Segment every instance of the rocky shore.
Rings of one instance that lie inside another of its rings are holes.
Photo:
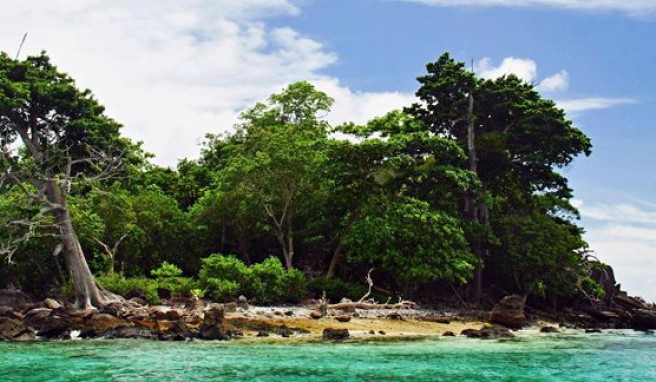
[[[360,308],[353,304],[344,303],[331,306],[314,301],[302,306],[282,307],[252,307],[244,300],[223,304],[218,304],[194,298],[173,298],[158,306],[145,305],[140,299],[133,299],[125,303],[116,303],[99,310],[76,310],[69,304],[51,299],[36,302],[19,290],[0,290],[0,341],[26,341],[83,338],[134,338],[181,341],[238,339],[242,341],[321,340],[408,338],[435,336],[464,336],[478,338],[501,338],[514,336],[513,330],[529,327],[544,333],[558,332],[567,328],[575,328],[591,331],[603,329],[626,329],[647,330],[656,329],[656,310],[637,298],[622,295],[614,296],[613,304],[576,311],[566,311],[558,315],[532,311],[528,313],[521,296],[507,296],[500,300],[491,311],[442,309],[420,309],[414,305],[372,307]]]

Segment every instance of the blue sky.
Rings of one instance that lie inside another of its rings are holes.
[[[23,33],[29,33],[22,55],[48,50],[56,64],[76,78],[81,86],[91,88],[113,117],[125,125],[124,134],[143,141],[161,165],[174,165],[179,158],[198,156],[198,144],[205,133],[228,131],[242,110],[295,80],[310,80],[337,100],[329,119],[333,124],[349,120],[360,122],[411,102],[417,85],[414,77],[423,74],[425,64],[447,50],[457,59],[473,63],[480,76],[492,77],[512,72],[537,85],[545,97],[554,99],[594,142],[593,156],[579,159],[566,172],[574,188],[590,244],[602,260],[612,264],[623,287],[652,301],[656,299],[656,161],[653,157],[656,134],[656,2],[652,0],[266,0],[128,1],[74,0],[32,1],[8,0],[0,17],[0,50],[15,53]]]

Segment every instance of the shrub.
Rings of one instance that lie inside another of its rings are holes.
[[[298,270],[287,271],[277,257],[269,257],[263,263],[254,264],[250,268],[234,256],[213,255],[202,260],[202,265],[199,274],[199,287],[207,290],[211,297],[217,300],[224,300],[233,299],[241,294],[254,299],[261,304],[270,304],[286,302],[297,302],[306,296],[307,288],[307,278]]]
[[[158,278],[166,278],[177,277],[181,276],[183,272],[180,268],[173,264],[164,261],[159,268],[151,271],[151,275]]]
[[[343,298],[347,298],[353,300],[358,300],[367,293],[368,289],[366,286],[358,284],[346,282],[338,278],[333,278],[329,279],[323,278],[315,278],[310,282],[309,289],[311,293],[317,296],[322,296],[323,292],[325,291],[327,297],[330,301],[335,303],[340,301]]]
[[[222,300],[233,299],[245,290],[252,282],[252,271],[242,261],[231,255],[226,256],[215,254],[203,259],[198,278],[201,289],[206,289],[211,297],[216,300]]]
[[[107,273],[96,278],[97,281],[101,286],[110,291],[117,294],[123,295],[132,290],[138,290],[144,293],[145,296],[148,303],[153,304],[159,304],[161,301],[157,293],[158,284],[157,280],[152,279],[145,277],[137,277],[127,278],[117,273]]]

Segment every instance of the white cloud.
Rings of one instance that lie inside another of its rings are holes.
[[[570,116],[579,114],[585,111],[605,109],[620,105],[631,104],[637,103],[636,100],[628,98],[615,98],[593,97],[591,98],[586,98],[566,100],[561,100],[557,101],[558,106],[564,109]]]
[[[567,91],[569,84],[569,75],[567,71],[561,69],[561,71],[553,75],[543,79],[537,86],[536,89],[541,92],[550,92],[550,93],[562,91]]]
[[[587,11],[619,11],[634,15],[639,15],[648,12],[656,11],[656,3],[652,0],[597,0],[593,1],[589,0],[401,0],[401,1],[417,3],[434,6],[445,6],[449,7],[462,6],[504,7],[548,7]]]
[[[30,32],[21,57],[46,49],[56,65],[73,76],[81,87],[90,88],[107,109],[107,114],[125,125],[123,133],[132,138],[144,141],[146,150],[156,153],[156,163],[174,166],[179,158],[198,156],[198,143],[206,133],[224,131],[231,128],[240,111],[294,81],[309,80],[323,86],[336,100],[334,111],[329,117],[336,122],[354,118],[357,122],[407,104],[407,95],[395,93],[359,93],[340,85],[338,80],[321,75],[322,70],[336,62],[337,56],[320,43],[288,27],[269,28],[265,22],[271,16],[296,14],[300,11],[291,0],[200,0],[185,2],[170,0],[136,2],[125,0],[109,1],[93,0],[56,0],[45,2],[9,0],[0,16],[0,49],[14,55],[24,31]]]
[[[480,60],[474,64],[474,72],[480,77],[488,79],[492,79],[513,74],[527,83],[532,83],[537,77],[537,66],[536,62],[530,59],[526,59],[511,57],[504,58],[499,66],[494,66],[491,59],[486,57]]]
[[[588,205],[581,201],[575,201],[588,228],[585,236],[591,247],[596,252],[601,260],[613,266],[617,279],[622,285],[623,289],[631,294],[640,295],[650,301],[656,301],[656,275],[653,271],[656,267],[656,208],[644,203],[640,206],[626,203]]]

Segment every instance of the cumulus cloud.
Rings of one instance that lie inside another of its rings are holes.
[[[549,93],[564,91],[568,90],[569,82],[569,75],[567,71],[563,70],[555,74],[543,79],[536,87],[538,91],[545,92],[551,92]]]
[[[144,141],[146,149],[156,154],[156,163],[173,166],[181,157],[197,157],[199,142],[206,133],[230,129],[243,109],[294,81],[309,80],[322,86],[336,99],[335,110],[329,116],[333,121],[362,120],[408,103],[407,95],[396,93],[360,93],[340,85],[338,80],[320,74],[323,70],[337,61],[337,56],[320,43],[289,27],[270,28],[267,24],[268,19],[279,15],[295,15],[301,11],[289,0],[197,0],[189,3],[170,0],[136,2],[125,0],[108,1],[94,0],[56,0],[45,2],[9,0],[0,16],[0,49],[13,55],[24,32],[29,32],[22,56],[46,49],[60,69],[71,74],[82,88],[90,88],[107,109],[107,114],[125,125],[124,134],[132,138]]]
[[[640,295],[651,301],[656,301],[656,277],[653,271],[656,267],[656,207],[648,204],[637,205],[628,203],[608,204],[587,204],[581,201],[575,202],[588,228],[585,236],[591,247],[597,254],[601,260],[612,265],[615,270],[618,281],[622,283],[623,289],[633,294]]]
[[[595,1],[585,0],[399,0],[402,1],[416,3],[432,6],[442,6],[446,7],[465,6],[500,7],[548,7],[584,11],[619,11],[634,15],[638,15],[656,11],[656,3],[652,0],[599,0]]]
[[[492,60],[486,57],[480,60],[474,64],[474,70],[477,75],[483,78],[492,79],[513,74],[524,81],[530,83],[534,81],[537,77],[537,65],[534,60],[521,58],[509,57],[503,59],[500,65],[494,67]]]

